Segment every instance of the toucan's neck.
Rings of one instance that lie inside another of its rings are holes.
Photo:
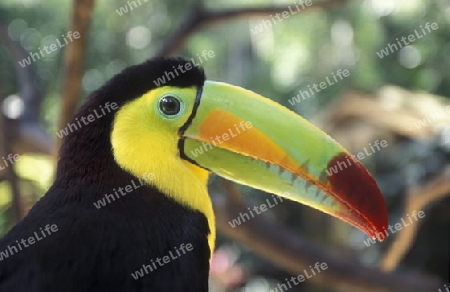
[[[65,185],[71,186],[76,185],[89,185],[102,183],[104,185],[115,185],[108,183],[112,183],[119,177],[123,177],[124,173],[114,160],[112,153],[110,140],[111,126],[115,113],[120,105],[115,102],[109,101],[105,98],[95,97],[90,97],[77,113],[60,133],[64,135],[63,142],[61,146],[57,168],[56,180]]]
[[[214,219],[212,204],[207,191],[208,171],[199,167],[180,157],[178,143],[180,138],[176,128],[168,131],[157,121],[151,119],[153,111],[152,107],[148,106],[148,100],[154,92],[136,99],[121,107],[115,116],[110,137],[113,150],[113,156],[118,165],[136,177],[149,177],[153,178],[148,183],[170,198],[194,211],[199,211],[204,214],[208,221],[210,230],[209,240],[211,249],[213,249],[215,236]]]

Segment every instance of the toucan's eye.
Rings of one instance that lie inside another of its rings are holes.
[[[177,115],[180,111],[181,107],[180,100],[177,98],[173,96],[168,95],[160,99],[159,104],[160,111],[164,114],[170,116]]]

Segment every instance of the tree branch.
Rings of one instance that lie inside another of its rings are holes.
[[[435,178],[425,185],[411,189],[408,193],[407,197],[406,206],[403,218],[415,211],[420,211],[425,209],[428,205],[449,195],[450,195],[450,166],[444,169],[442,174]],[[383,257],[380,264],[381,268],[386,271],[390,271],[395,270],[398,265],[404,257],[411,247],[415,240],[420,225],[418,221],[416,224],[412,224],[407,228],[403,229],[398,235]]]
[[[11,190],[12,198],[11,202],[12,216],[12,220],[14,224],[18,222],[22,217],[23,215],[23,209],[21,203],[21,195],[19,187],[18,178],[16,174],[14,169],[14,165],[7,166],[3,165],[2,169],[5,169],[5,176],[10,186]],[[13,154],[11,144],[11,127],[7,127],[8,121],[3,112],[4,111],[0,111],[0,133],[2,133],[2,140],[0,152],[3,158],[10,154]],[[3,96],[4,94],[1,89],[3,88],[1,78],[0,81],[0,96]],[[5,101],[2,97],[1,102]]]
[[[6,24],[0,19],[0,40],[4,43],[11,60],[14,62],[15,72],[17,76],[19,92],[20,97],[24,103],[24,112],[17,120],[8,120],[8,130],[12,131],[16,134],[10,137],[10,143],[12,151],[17,154],[27,153],[36,153],[51,154],[53,143],[52,139],[47,133],[44,127],[40,124],[39,120],[40,108],[43,98],[41,93],[35,82],[35,69],[33,64],[23,67],[17,63],[28,56],[25,51],[18,42],[14,41],[9,37]],[[4,11],[0,11],[0,14],[4,14]]]
[[[328,264],[328,269],[309,279],[312,283],[333,288],[342,291],[397,292],[412,292],[435,291],[442,286],[438,280],[416,273],[389,273],[383,272],[373,267],[364,266],[355,260],[338,256],[325,249],[294,234],[285,227],[265,219],[263,215],[253,218],[235,228],[231,227],[228,222],[234,218],[231,214],[239,214],[240,210],[231,209],[227,202],[214,200],[217,227],[219,231],[228,237],[249,247],[256,253],[296,276],[304,273],[305,268],[309,272],[309,265],[313,265],[317,262],[324,262]],[[239,192],[235,188],[232,193]]]
[[[19,180],[16,173],[15,174],[14,165],[10,165],[6,167],[5,166],[6,178],[10,186],[12,197],[11,203],[12,215],[12,219],[14,225],[24,216],[24,213],[21,202],[21,195],[19,187]],[[0,113],[0,129],[3,133],[2,153],[3,153],[5,157],[10,154],[14,154],[10,144],[11,139],[9,139],[9,132],[6,128],[7,121],[3,113]]]
[[[189,15],[184,22],[180,25],[178,30],[174,31],[167,39],[161,49],[157,52],[156,56],[167,56],[171,54],[181,47],[185,43],[189,36],[199,29],[201,27],[214,24],[239,17],[247,17],[264,16],[289,11],[287,6],[252,7],[240,8],[222,9],[218,11],[209,11],[205,9],[203,4],[200,0],[194,7]],[[301,12],[317,8],[321,8],[325,9],[333,6],[347,2],[347,0],[330,0],[328,1],[322,1],[309,6],[302,8]]]
[[[73,11],[70,29],[72,33],[78,32],[81,36],[67,45],[67,49],[65,53],[64,64],[64,74],[62,90],[62,99],[60,119],[59,118],[58,129],[63,129],[67,124],[75,113],[81,98],[81,86],[84,67],[84,62],[91,18],[93,8],[94,0],[73,0],[72,11]],[[56,156],[61,144],[61,139],[57,139],[55,154]]]

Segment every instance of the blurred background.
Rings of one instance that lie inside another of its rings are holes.
[[[325,262],[328,268],[319,274],[291,287],[289,291],[446,291],[449,280],[450,164],[450,2],[446,0],[424,1],[377,0],[281,1],[250,0],[188,1],[136,0],[132,1],[2,0],[0,4],[0,153],[2,166],[0,170],[0,236],[6,233],[45,193],[52,182],[56,155],[60,140],[55,133],[65,126],[76,109],[90,93],[127,66],[139,63],[153,56],[182,56],[197,59],[205,51],[214,51],[214,56],[203,63],[208,78],[241,86],[271,98],[314,123],[343,145],[353,154],[366,153],[362,162],[374,176],[384,195],[388,207],[390,224],[401,223],[403,227],[382,242],[368,244],[367,236],[353,227],[310,208],[286,201],[233,228],[229,222],[244,211],[272,199],[271,195],[212,177],[209,186],[217,215],[218,237],[211,268],[210,291],[280,291],[287,280],[310,271],[309,265]],[[304,92],[321,82],[326,82],[326,87],[307,96]],[[426,216],[412,222],[408,221],[414,211],[423,211]],[[374,148],[377,140],[386,140],[387,147]],[[79,38],[68,39],[68,31],[79,32]],[[13,164],[7,159],[9,154],[20,156]],[[342,78],[332,79],[345,69],[349,74]],[[42,49],[56,43],[56,49],[48,52]]]

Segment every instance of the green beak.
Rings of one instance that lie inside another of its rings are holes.
[[[345,221],[357,227],[373,238],[384,231],[388,224],[387,211],[382,195],[374,180],[362,164],[358,161],[338,143],[322,131],[298,115],[267,98],[242,88],[223,83],[207,81],[204,85],[190,123],[182,134],[183,142],[180,147],[185,158],[227,179],[281,196],[315,208]]]

